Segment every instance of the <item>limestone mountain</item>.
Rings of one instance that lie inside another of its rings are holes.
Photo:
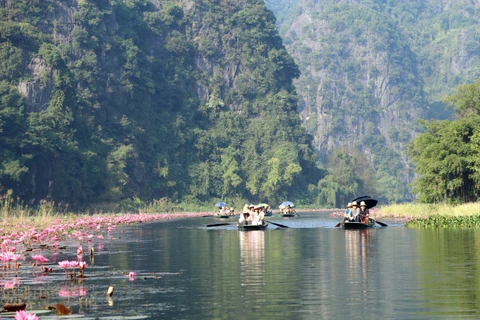
[[[363,184],[363,189],[389,201],[400,201],[410,198],[408,186],[413,177],[410,162],[405,153],[405,146],[418,131],[417,120],[421,118],[449,118],[449,112],[444,110],[443,96],[450,93],[454,87],[461,83],[473,82],[480,74],[478,35],[480,30],[478,22],[480,3],[473,1],[462,1],[456,2],[439,0],[411,1],[361,0],[284,0],[280,1],[266,0],[267,5],[279,18],[278,26],[287,49],[300,67],[301,75],[295,83],[302,100],[299,109],[304,125],[314,136],[314,147],[322,160],[330,169],[331,174],[321,184],[325,190],[323,199],[332,204],[338,203],[338,195],[347,192],[341,186],[350,182]],[[369,168],[360,175],[352,173],[342,183],[333,172],[341,170],[338,157],[347,157],[351,163]]]

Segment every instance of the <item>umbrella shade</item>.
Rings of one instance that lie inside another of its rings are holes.
[[[269,205],[265,203],[262,203],[258,204],[258,206],[262,207],[266,207],[269,206]]]
[[[367,199],[371,199],[371,197],[369,196],[361,196],[356,198],[352,200],[351,201],[351,202],[355,201],[359,202],[361,201],[365,201]]]
[[[279,206],[280,209],[282,209],[286,207],[282,204],[280,205]]]
[[[293,202],[289,201],[286,201],[282,203],[281,206],[287,207],[286,206],[290,205],[290,207],[294,207],[294,206]]]
[[[364,197],[360,197],[353,200],[351,202],[356,201],[359,206],[360,204],[360,202],[363,201],[365,202],[367,208],[372,208],[376,206],[378,202],[378,201],[367,196],[362,196]]]
[[[214,205],[217,207],[224,207],[228,205],[224,202],[219,202]]]

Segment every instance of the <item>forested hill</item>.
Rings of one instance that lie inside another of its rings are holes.
[[[269,201],[315,198],[318,191],[316,184],[322,177],[311,144],[311,138],[301,126],[297,110],[298,98],[291,81],[300,75],[298,68],[285,49],[275,27],[275,18],[261,0],[16,0],[0,1],[0,194],[10,189],[28,203],[49,199],[78,206],[99,202],[113,202],[133,197],[149,200],[167,197],[174,200],[209,200],[214,197]]]
[[[360,181],[378,195],[392,201],[401,201],[409,198],[408,185],[413,179],[412,166],[405,152],[406,146],[412,137],[418,133],[417,118],[448,118],[451,114],[444,109],[443,96],[453,93],[453,88],[462,83],[471,83],[480,77],[480,47],[478,39],[480,32],[480,5],[479,1],[411,0],[399,1],[375,0],[266,0],[267,5],[278,18],[280,33],[288,50],[299,66],[302,75],[294,82],[302,100],[300,112],[305,126],[315,137],[314,147],[331,172],[320,184],[323,188],[323,201],[334,204],[340,194],[347,194],[356,190],[355,183]],[[349,170],[355,166],[361,170]]]

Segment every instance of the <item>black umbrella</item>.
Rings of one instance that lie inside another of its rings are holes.
[[[369,209],[374,207],[377,205],[378,201],[368,196],[363,196],[356,198],[351,201],[351,202],[356,201],[359,206],[361,201],[365,202],[367,208],[369,208]]]

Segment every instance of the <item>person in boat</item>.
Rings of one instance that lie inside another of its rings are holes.
[[[366,224],[368,224],[369,220],[369,210],[366,206],[366,203],[363,201],[361,201],[360,206],[360,215],[359,213],[360,218],[360,222]]]
[[[264,223],[264,213],[261,206],[255,206],[254,209],[255,214],[252,220],[252,225],[263,225]]]
[[[239,224],[243,225],[247,225],[251,224],[252,221],[251,218],[252,217],[250,213],[249,206],[247,203],[243,208],[242,213],[239,218]]]
[[[344,215],[344,221],[349,221],[350,219],[350,213],[352,208],[352,204],[350,201],[347,205]]]
[[[249,213],[251,218],[252,224],[257,218],[257,213],[255,209],[255,206],[252,204],[250,204],[249,207]]]
[[[226,207],[221,207],[219,213],[220,216],[224,216],[228,214],[227,212],[228,208],[229,207],[224,206]]]
[[[352,208],[350,214],[350,220],[352,221],[359,222],[360,216],[361,211],[356,201],[353,201],[352,204]]]
[[[272,211],[271,213],[271,209],[269,205],[268,204],[265,208],[265,214],[270,214],[271,216]]]
[[[291,209],[290,205],[287,205],[285,209],[284,215],[285,214],[291,214],[292,213],[292,209]]]

